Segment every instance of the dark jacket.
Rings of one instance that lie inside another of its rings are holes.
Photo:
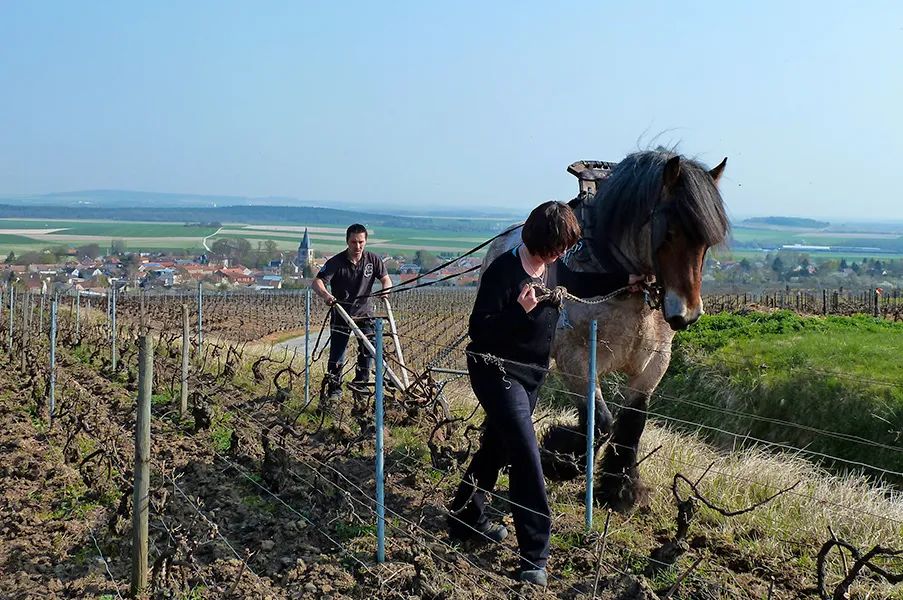
[[[502,360],[502,367],[506,375],[519,381],[526,387],[534,387],[541,383],[549,364],[549,357],[559,315],[558,307],[548,300],[541,302],[528,314],[517,301],[523,286],[531,278],[522,267],[516,248],[495,259],[483,273],[474,307],[469,320],[469,334],[472,341],[467,348],[470,353],[489,354]],[[485,364],[485,359],[470,355],[468,364]]]

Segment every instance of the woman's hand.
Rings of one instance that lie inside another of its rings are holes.
[[[644,283],[650,286],[656,280],[654,275],[648,275],[630,274],[628,277],[628,281],[629,291],[633,292],[637,292],[641,291],[642,286],[638,284]]]
[[[517,299],[518,303],[520,304],[526,313],[529,313],[537,306],[538,302],[536,298],[535,289],[531,283],[526,283]]]

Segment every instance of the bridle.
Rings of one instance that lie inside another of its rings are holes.
[[[652,283],[644,282],[642,286],[642,291],[644,295],[644,301],[651,310],[658,310],[662,309],[665,290],[662,281],[657,253],[658,250],[664,242],[668,229],[668,223],[664,212],[668,209],[662,208],[660,201],[650,212],[646,222],[650,225],[649,245],[653,271],[655,279]]]

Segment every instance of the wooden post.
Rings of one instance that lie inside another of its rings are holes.
[[[55,394],[56,372],[55,368],[56,364],[56,344],[57,322],[57,299],[53,298],[51,304],[51,319],[50,342],[50,359],[49,390],[50,422],[52,426],[55,409]]]
[[[150,426],[153,367],[153,352],[151,336],[146,333],[139,338],[139,374],[135,447],[135,478],[133,492],[133,504],[131,566],[131,594],[136,597],[148,587],[148,528],[149,490]]]
[[[15,308],[15,288],[10,287],[9,292],[9,317],[8,340],[8,351],[11,358],[13,351],[14,324]]]
[[[117,368],[117,333],[116,316],[117,311],[116,306],[116,301],[117,295],[115,286],[111,290],[111,337],[111,353],[112,369],[114,376]]]
[[[80,343],[80,290],[76,288],[75,305],[75,343]]]
[[[147,313],[146,315],[145,297],[144,290],[142,289],[138,291],[139,297],[139,318],[140,330],[145,333],[148,326]]]
[[[203,291],[202,282],[199,282],[198,287],[197,301],[198,305],[198,349],[200,354],[203,355],[203,348],[202,350],[203,342]]]
[[[190,344],[189,329],[189,312],[187,304],[182,304],[182,337],[181,360],[181,387],[180,410],[180,417],[184,418],[187,412],[188,396],[188,383],[189,361]]]
[[[30,293],[26,293],[25,300],[22,307],[23,313],[23,318],[22,331],[20,335],[21,339],[20,351],[21,369],[24,371],[26,367],[26,356],[29,343],[31,322],[30,320],[31,314],[32,298]]]

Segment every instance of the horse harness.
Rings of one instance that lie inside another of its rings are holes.
[[[578,161],[569,166],[567,170],[578,178],[580,185],[580,194],[568,203],[577,216],[583,230],[583,236],[573,248],[569,250],[561,260],[574,272],[591,271],[603,273],[641,271],[618,248],[610,244],[604,245],[608,255],[600,257],[593,247],[595,223],[595,199],[601,184],[610,176],[617,163],[598,161]],[[647,280],[637,284],[643,294],[645,303],[653,311],[661,308],[664,295],[664,287],[661,283],[657,252],[664,242],[668,229],[668,223],[663,213],[668,210],[657,204],[650,212],[646,222],[650,224],[650,252],[653,270],[654,281]],[[566,293],[567,299],[584,304],[599,304],[609,300],[632,286],[627,286],[596,300],[585,300]],[[545,295],[553,290],[542,290]]]

